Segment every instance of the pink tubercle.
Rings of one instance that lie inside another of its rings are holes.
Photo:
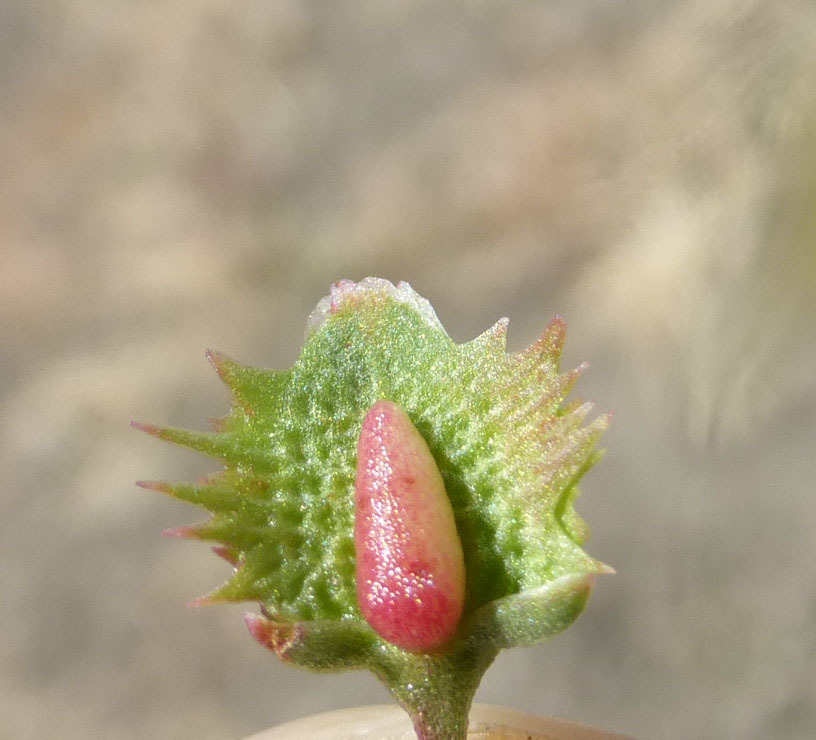
[[[404,410],[391,401],[381,400],[374,404],[365,417],[358,444],[355,531],[357,598],[363,615],[374,630],[386,640],[408,651],[427,652],[441,648],[456,635],[466,594],[464,559],[451,505],[440,473],[426,443]]]

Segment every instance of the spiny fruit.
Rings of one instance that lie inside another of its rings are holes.
[[[141,430],[219,459],[224,468],[195,484],[155,482],[142,484],[207,508],[212,516],[201,524],[176,529],[175,534],[216,542],[216,551],[235,567],[231,580],[198,602],[259,601],[262,613],[246,617],[253,637],[287,661],[321,670],[367,668],[375,673],[411,715],[420,738],[466,738],[467,712],[481,677],[501,648],[539,643],[568,627],[584,608],[596,574],[611,570],[581,549],[589,531],[573,507],[582,475],[600,458],[594,446],[608,423],[606,415],[584,424],[592,405],[566,399],[581,370],[563,373],[558,369],[566,325],[556,316],[533,345],[517,353],[506,352],[506,318],[473,340],[459,345],[448,336],[428,302],[404,284],[369,278],[336,283],[309,318],[304,348],[291,370],[279,371],[246,367],[220,354],[208,353],[211,362],[232,393],[232,409],[209,433],[142,425]]]
[[[357,453],[355,535],[357,597],[363,616],[376,632],[391,643],[412,652],[428,652],[440,647],[455,635],[464,603],[465,579],[464,558],[454,519],[453,511],[440,473],[427,445],[405,412],[395,403],[382,399],[374,404],[364,418]]]

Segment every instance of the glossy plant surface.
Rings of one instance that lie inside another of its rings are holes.
[[[405,412],[393,402],[382,400],[374,404],[364,418],[358,445],[356,484],[355,544],[358,603],[366,620],[378,634],[389,642],[412,652],[425,652],[437,649],[455,637],[464,602],[465,582],[464,559],[451,505],[440,473],[427,445]]]

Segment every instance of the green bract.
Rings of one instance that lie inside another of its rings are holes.
[[[176,534],[220,542],[219,552],[236,565],[232,579],[202,601],[259,601],[264,615],[247,618],[254,637],[291,662],[321,669],[365,667],[379,675],[412,716],[420,738],[464,738],[467,710],[481,675],[501,648],[538,642],[566,628],[583,609],[594,575],[610,570],[580,549],[588,530],[572,508],[580,477],[600,456],[593,446],[609,421],[605,416],[581,426],[592,405],[564,401],[580,370],[560,374],[558,364],[566,328],[560,317],[552,320],[539,340],[525,351],[509,355],[505,349],[506,319],[469,343],[457,344],[447,335],[430,306],[407,285],[369,278],[358,283],[338,282],[310,317],[302,354],[290,371],[247,368],[221,355],[209,353],[210,360],[233,394],[232,409],[211,434],[144,426],[150,433],[222,460],[225,468],[199,484],[144,483],[212,511],[206,523],[176,530]],[[464,612],[458,635],[440,654],[408,653],[377,636],[362,617],[355,596],[354,497],[357,440],[365,413],[380,398],[401,405],[425,439],[440,470],[452,504],[465,558],[467,585]]]

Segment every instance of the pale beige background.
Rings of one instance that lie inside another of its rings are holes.
[[[816,727],[816,588],[814,584],[816,404],[816,249],[816,7],[810,0],[661,2],[270,2],[73,0],[48,3],[0,3],[0,738],[232,739],[314,710],[387,700],[374,678],[364,674],[314,675],[284,667],[246,636],[239,606],[188,611],[183,604],[225,578],[226,568],[202,545],[160,539],[160,529],[194,520],[199,512],[132,486],[136,478],[196,476],[213,463],[139,435],[126,425],[130,418],[199,428],[226,409],[227,397],[202,356],[208,346],[255,364],[286,368],[297,356],[306,316],[334,279],[370,275],[407,280],[433,303],[453,337],[463,342],[507,314],[513,350],[531,342],[551,315],[560,311],[571,323],[565,364],[592,363],[579,390],[616,414],[605,461],[587,477],[579,509],[594,527],[589,551],[618,568],[618,576],[601,579],[587,613],[568,633],[540,648],[505,653],[486,677],[478,698],[595,723],[647,740],[809,738]]]

